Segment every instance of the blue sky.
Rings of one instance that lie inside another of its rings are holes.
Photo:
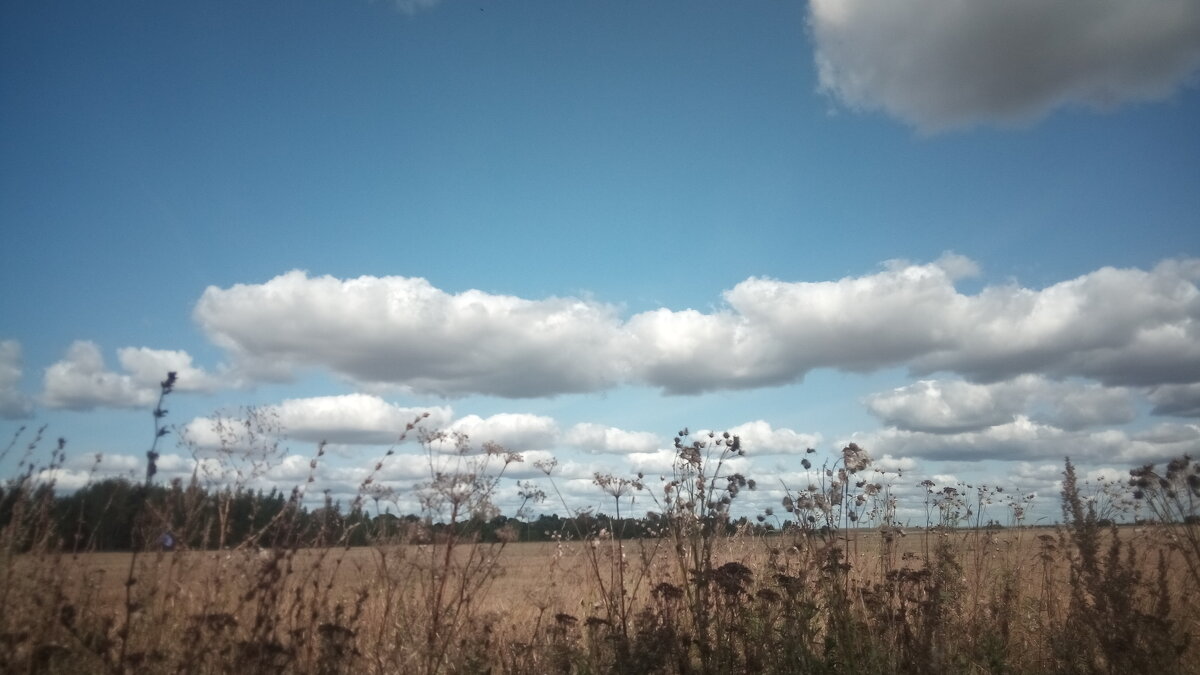
[[[1072,454],[1097,477],[1200,448],[1200,9],[1187,0],[1154,0],[1131,9],[1116,0],[979,4],[940,0],[728,3],[388,2],[360,1],[231,4],[14,2],[0,8],[0,218],[5,230],[0,308],[0,430],[7,438],[23,424],[69,440],[68,486],[84,481],[92,453],[105,452],[104,472],[137,472],[150,435],[149,410],[160,371],[182,370],[169,420],[201,437],[212,412],[250,403],[274,410],[287,428],[283,447],[297,467],[322,437],[333,445],[321,482],[338,495],[350,494],[400,418],[429,408],[439,425],[494,438],[533,457],[558,456],[569,499],[588,502],[592,471],[659,473],[677,427],[742,429],[751,473],[804,482],[796,453],[811,443],[825,453],[853,439],[906,474],[897,483],[991,480],[1051,497],[1063,454]],[[168,474],[189,475],[193,452],[172,446]],[[402,493],[414,477],[401,460],[388,479]],[[259,480],[288,485],[286,459]],[[777,504],[774,487],[753,499]],[[15,472],[16,451],[0,467]]]

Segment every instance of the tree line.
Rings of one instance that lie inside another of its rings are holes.
[[[586,511],[567,516],[552,513],[525,520],[504,515],[477,517],[450,524],[415,514],[372,513],[360,502],[345,505],[326,496],[324,503],[311,507],[299,492],[251,490],[246,487],[214,489],[177,480],[165,485],[136,483],[124,478],[108,478],[91,483],[71,493],[57,493],[52,485],[12,481],[0,487],[0,530],[23,533],[24,541],[12,542],[19,549],[28,549],[40,538],[63,551],[124,551],[162,548],[202,550],[251,546],[367,546],[382,543],[425,543],[445,536],[449,530],[486,542],[507,541],[536,542],[589,538],[605,533],[628,539],[662,536],[666,524],[662,514],[651,512],[642,517],[617,517]],[[748,528],[758,533],[770,531],[773,526],[742,518],[720,525],[730,533]]]

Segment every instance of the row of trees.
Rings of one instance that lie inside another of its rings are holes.
[[[443,537],[449,525],[416,515],[372,514],[365,507],[328,500],[321,507],[309,508],[295,495],[273,489],[269,492],[240,489],[208,490],[198,485],[185,485],[177,481],[168,485],[134,483],[121,477],[96,481],[72,493],[56,494],[51,485],[39,485],[31,495],[14,482],[0,487],[0,529],[8,527],[15,518],[44,518],[46,526],[27,530],[50,532],[62,549],[72,551],[121,551],[160,547],[169,541],[174,547],[194,549],[227,548],[250,544],[258,546],[286,545],[317,546],[336,544],[364,546],[382,542],[420,542]],[[551,541],[563,538],[585,538],[607,531],[629,539],[661,536],[666,526],[661,514],[651,512],[642,518],[616,518],[603,513],[587,512],[565,517],[557,514],[543,514],[529,521],[503,515],[454,523],[455,533],[477,537],[482,541]],[[772,527],[742,518],[726,523],[729,533],[745,528],[764,532]],[[29,504],[43,504],[41,509],[28,508]]]

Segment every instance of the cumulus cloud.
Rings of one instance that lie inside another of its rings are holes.
[[[1007,381],[980,384],[957,380],[926,380],[868,397],[866,403],[868,410],[886,424],[908,430],[936,433],[954,433],[979,430],[1009,422],[1022,415],[1069,430],[1076,430],[1091,426],[1121,424],[1132,421],[1136,416],[1133,393],[1122,387],[1105,387],[1092,383],[1054,381],[1037,375],[1024,375]]]
[[[914,471],[917,467],[916,461],[910,457],[894,457],[890,454],[885,453],[880,456],[873,458],[871,468],[877,471],[891,473],[909,472]]]
[[[642,473],[648,476],[669,477],[673,475],[677,451],[673,449],[661,449],[651,452],[632,453],[627,456],[628,466],[628,471]],[[750,457],[735,457],[724,460],[721,470],[722,476],[740,472],[750,477],[755,475],[751,469]],[[649,489],[659,490],[660,486],[653,486]],[[710,470],[715,470],[715,466],[710,466]]]
[[[47,406],[83,410],[100,406],[111,407],[137,407],[153,404],[156,393],[151,389],[134,383],[129,375],[121,375],[108,370],[98,345],[89,341],[76,341],[68,349],[64,359],[50,366],[45,372],[44,381],[43,401]]]
[[[820,444],[822,437],[818,434],[800,433],[788,428],[773,429],[770,424],[762,420],[757,420],[742,424],[728,430],[730,434],[740,437],[742,446],[750,457],[757,456],[779,454],[805,454],[808,448],[814,448]]]
[[[650,432],[633,432],[594,423],[579,423],[570,428],[563,436],[563,442],[570,446],[592,453],[613,453],[617,454],[653,452],[660,447],[661,441],[658,435]]]
[[[906,430],[936,433],[953,433],[983,429],[1008,422],[1023,408],[1023,402],[1007,389],[958,381],[941,382],[927,380],[904,386],[888,392],[871,395],[866,402],[869,411],[886,424]]]
[[[856,434],[851,438],[871,452],[933,460],[979,461],[987,460],[1060,461],[1065,455],[1083,461],[1127,463],[1160,461],[1186,453],[1194,455],[1200,448],[1200,426],[1174,424],[1160,425],[1150,430],[1134,433],[1113,429],[1090,431],[1072,431],[1034,421],[1020,414],[1010,422],[988,427],[982,430],[957,433],[933,433],[900,429],[894,427],[874,432]]]
[[[721,388],[749,388],[782,384],[800,379],[808,370],[822,366],[854,371],[867,371],[915,358],[935,349],[953,346],[953,336],[935,319],[967,301],[954,290],[953,280],[973,271],[973,264],[962,256],[949,255],[930,265],[913,265],[895,261],[876,274],[827,282],[787,282],[751,277],[723,294],[729,308],[710,314],[662,309],[635,316],[628,323],[641,359],[642,378],[672,393],[692,393]]]
[[[296,366],[323,366],[361,383],[401,384],[416,391],[448,395],[480,393],[511,397],[530,397],[603,389],[623,378],[618,324],[614,308],[586,300],[553,298],[536,301],[472,290],[457,294],[445,293],[419,278],[371,277],[343,280],[293,271],[258,285],[239,285],[226,289],[208,287],[197,304],[194,316],[214,342],[232,353],[238,365],[252,373],[278,375]]]
[[[549,448],[553,446],[559,434],[556,422],[550,417],[521,413],[501,413],[485,418],[475,415],[468,415],[456,420],[447,427],[446,431],[453,433],[466,434],[472,447],[477,448],[482,444],[489,441],[498,444],[507,450],[517,452]]]
[[[1021,373],[1032,372],[1093,378],[1107,384],[1133,386],[1200,381],[1200,291],[1195,283],[1200,277],[1200,260],[1165,261],[1151,270],[1105,268],[1037,291],[1012,285],[988,287],[975,296],[959,296],[957,305],[934,319],[957,336],[951,347],[936,349],[912,361],[916,372],[955,371],[980,380],[997,380]]]
[[[929,265],[894,261],[875,273],[833,281],[795,282],[750,277],[723,294],[724,304],[710,312],[661,308],[620,319],[612,307],[578,299],[529,300],[474,291],[448,295],[422,279],[363,277],[346,281],[291,272],[262,284],[207,289],[194,314],[207,333],[246,370],[273,376],[301,366],[320,366],[365,385],[390,385],[443,395],[488,394],[517,397],[596,391],[623,384],[646,384],[676,395],[779,385],[799,381],[811,369],[828,368],[862,372],[905,364],[918,375],[948,370],[985,384],[1033,372],[1056,378],[1089,378],[1111,387],[1200,383],[1200,260],[1171,260],[1149,270],[1104,268],[1039,290],[1008,283],[965,295],[955,282],[978,271],[974,262],[949,254]],[[1083,399],[1074,422],[1065,408],[1052,419],[1066,426],[1090,425],[1085,408],[1097,406]],[[971,419],[966,410],[955,411],[969,425],[1003,420]]]
[[[1104,109],[1124,103],[1163,99],[1193,78],[1200,64],[1200,5],[1192,0],[1150,0],[1142,3],[1119,0],[1006,0],[1002,2],[979,2],[971,0],[811,0],[809,23],[815,42],[815,58],[821,90],[854,109],[881,110],[927,133],[980,123],[1011,124],[1034,120],[1064,105],[1080,105]]]
[[[324,441],[354,445],[365,444],[386,445],[398,441],[401,435],[408,431],[408,440],[416,440],[415,434],[408,430],[408,425],[431,430],[441,429],[448,425],[453,415],[450,407],[401,407],[387,402],[377,396],[357,393],[348,395],[290,399],[274,407],[278,421],[288,437],[310,441]]]
[[[181,435],[193,448],[203,453],[220,449],[243,452],[256,445],[261,449],[264,445],[290,440],[314,443],[327,442],[326,451],[346,457],[358,456],[355,446],[370,445],[391,445],[403,440],[416,442],[422,430],[435,431],[447,428],[453,417],[451,408],[444,406],[409,407],[398,406],[373,395],[357,394],[290,399],[278,404],[220,412],[212,416],[194,418],[182,428]]]
[[[1200,260],[1165,261],[1150,271],[1106,268],[1038,290],[1013,285],[989,286],[973,296],[958,292],[954,281],[971,270],[970,260],[949,256],[929,265],[893,263],[879,273],[829,282],[788,282],[751,278],[724,294],[729,308],[708,314],[660,310],[633,317],[628,324],[642,361],[642,378],[672,393],[689,393],[728,388],[748,388],[796,381],[811,369],[823,367],[862,372],[905,363],[917,374],[951,370],[981,381],[1001,380],[1025,373],[1086,377],[1111,385],[1143,385],[1200,382]]]
[[[193,366],[191,356],[182,351],[127,347],[118,350],[118,360],[125,373],[119,373],[108,370],[99,346],[90,341],[76,341],[68,349],[64,358],[48,367],[44,376],[43,402],[49,407],[85,410],[100,407],[144,407],[154,404],[160,390],[160,384],[168,372],[178,372],[177,391],[209,391],[217,386],[218,380],[201,369]]]
[[[0,341],[0,419],[19,419],[31,416],[33,411],[33,403],[31,398],[19,391],[18,387],[22,374],[21,347],[19,342],[15,340]]]

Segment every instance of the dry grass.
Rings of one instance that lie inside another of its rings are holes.
[[[59,673],[711,673],[1125,673],[1200,672],[1199,524],[1187,524],[1200,494],[1200,466],[1182,457],[1161,477],[1148,466],[1134,472],[1135,486],[1163,517],[1158,525],[1104,527],[1091,502],[1080,495],[1070,461],[1065,466],[1062,497],[1065,526],[1058,529],[944,527],[905,533],[893,525],[887,488],[859,478],[870,457],[853,443],[803,492],[789,494],[782,504],[799,525],[780,533],[731,526],[730,504],[755,481],[724,469],[727,459],[746,454],[735,435],[688,442],[686,428],[675,441],[679,456],[654,520],[657,536],[624,540],[619,515],[643,480],[596,475],[596,484],[619,516],[604,528],[562,533],[550,543],[516,543],[509,527],[485,541],[478,526],[498,514],[491,500],[506,467],[520,458],[492,444],[473,454],[458,437],[459,454],[436,454],[430,445],[448,437],[422,436],[430,462],[430,480],[419,488],[422,516],[392,523],[341,517],[332,504],[310,514],[299,489],[239,536],[233,534],[239,493],[178,486],[155,493],[147,487],[127,491],[133,553],[74,553],[85,516],[72,529],[56,517],[53,487],[33,480],[33,470],[5,485],[0,507],[0,672]],[[964,502],[954,488],[930,489],[944,521],[956,521]],[[193,550],[156,551],[155,532],[172,531]],[[372,493],[374,473],[360,487],[361,499]],[[539,488],[521,486],[528,499],[544,495]],[[847,526],[873,520],[875,529]],[[543,468],[553,488],[552,463]],[[63,458],[61,440],[51,464]],[[349,546],[356,536],[371,545]]]
[[[400,669],[420,670],[422,662],[407,632],[429,617],[415,607],[429,547],[409,544],[376,547],[222,552],[199,551],[141,554],[21,555],[10,561],[14,582],[7,605],[30,621],[5,621],[14,664],[45,672],[85,672],[113,666],[130,564],[134,569],[136,608],[125,663],[140,672],[225,672],[234,663],[251,663],[260,670],[323,672],[395,672]],[[957,596],[940,608],[962,639],[990,632],[971,627],[976,617],[991,616],[1008,580],[1015,578],[1005,668],[970,662],[929,671],[1036,672],[1056,663],[1046,630],[1051,606],[1065,613],[1071,601],[1071,569],[1065,532],[1043,529],[1015,530],[912,533],[887,543],[879,532],[851,532],[831,543],[809,538],[740,536],[722,539],[715,548],[717,566],[734,561],[753,573],[747,595],[778,588],[777,575],[810,579],[806,591],[817,606],[823,602],[815,584],[844,584],[854,611],[867,622],[887,582],[931,568],[923,552],[930,545],[957,563]],[[616,667],[612,656],[595,652],[599,633],[581,628],[590,616],[603,633],[604,605],[593,577],[592,555],[612,563],[609,551],[624,551],[630,578],[645,577],[629,603],[639,612],[663,607],[651,590],[660,584],[684,585],[662,540],[514,543],[503,547],[497,568],[465,616],[450,627],[481,650],[472,656],[455,645],[437,670],[466,671],[486,661],[502,670],[533,672],[550,665],[578,671]],[[1182,584],[1185,564],[1163,528],[1123,527],[1114,533],[1134,554],[1144,580],[1154,580],[1159,551],[1166,554],[1174,611],[1194,635],[1197,617]],[[813,575],[813,566],[830,544],[845,549],[849,568],[842,577]],[[275,585],[271,632],[256,634],[265,580]],[[574,661],[550,659],[555,638],[575,647]],[[330,636],[345,630],[346,647],[335,651],[341,662],[329,662]],[[472,553],[465,547],[454,550],[451,567],[464,564]],[[281,651],[263,655],[247,646],[264,640]],[[42,644],[22,644],[21,632],[45,634]],[[916,593],[919,583],[904,585],[900,592]],[[268,571],[277,567],[286,573],[274,578]],[[1114,532],[1104,533],[1106,547]]]

